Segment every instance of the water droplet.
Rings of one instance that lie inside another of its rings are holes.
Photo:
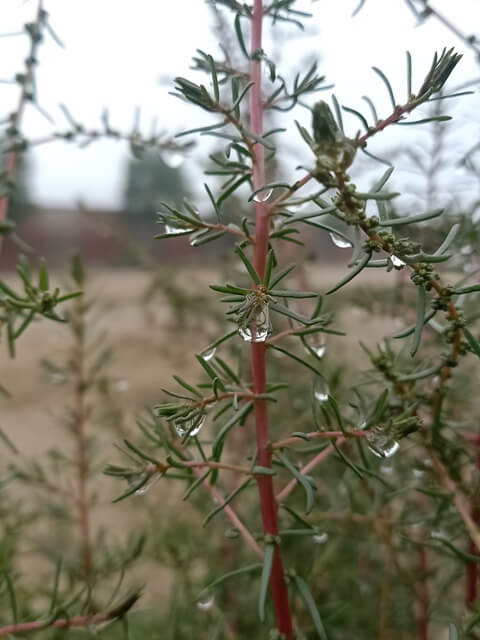
[[[329,392],[329,388],[327,383],[324,377],[320,375],[317,375],[314,380],[313,389],[314,398],[320,403],[328,401]]]
[[[265,342],[271,331],[271,327],[268,307],[266,304],[250,322],[247,326],[239,326],[239,334],[245,342]]]
[[[226,538],[235,539],[239,537],[240,533],[238,529],[234,527],[231,527],[226,530],[225,529],[224,535]]]
[[[197,608],[202,611],[207,611],[211,609],[214,604],[215,599],[213,595],[205,599],[197,601]]]
[[[268,201],[268,200],[272,194],[273,190],[274,189],[268,188],[270,189],[265,189],[255,194],[253,198],[254,202],[260,203]]]
[[[208,234],[208,230],[202,229],[201,230],[192,234],[189,241],[190,246],[195,247],[199,245],[202,238]]]
[[[60,385],[64,384],[66,380],[66,376],[63,373],[59,372],[53,372],[50,376],[50,383],[54,385]]]
[[[352,247],[352,243],[344,238],[338,234],[337,233],[329,232],[330,237],[334,245],[338,247],[339,248],[350,248]]]
[[[183,438],[188,434],[189,437],[193,437],[197,435],[200,431],[204,424],[206,417],[206,413],[196,413],[192,418],[185,421],[179,421],[175,422],[175,429],[179,437]]]
[[[123,378],[116,380],[114,383],[113,388],[115,392],[126,392],[129,388],[129,381],[124,378]]]
[[[207,361],[209,361],[214,357],[216,352],[216,348],[214,346],[213,348],[205,350],[201,353],[202,358]]]
[[[319,533],[314,535],[312,539],[314,543],[320,545],[320,544],[324,544],[328,541],[328,537],[329,537],[327,532],[322,532],[324,533]]]
[[[469,260],[463,265],[463,269],[464,273],[470,273],[475,270],[475,265],[473,261]]]
[[[148,491],[150,483],[148,479],[150,475],[146,472],[140,472],[142,473],[133,474],[128,477],[127,482],[130,489],[133,489],[138,486],[138,489],[135,490],[135,495],[144,495]]]
[[[368,431],[366,438],[369,450],[378,457],[391,457],[399,450],[400,446],[398,442],[393,437],[383,426],[377,426]]]
[[[432,539],[446,539],[446,535],[441,531],[439,530],[435,530],[437,531],[432,531],[430,535]]]
[[[325,334],[318,332],[317,333],[309,334],[304,338],[307,345],[313,351],[317,358],[321,359],[324,355],[326,350],[326,341]],[[306,351],[309,351],[308,347]]]
[[[390,259],[394,267],[400,268],[404,266],[405,266],[406,263],[402,260],[393,254],[390,257]]]
[[[470,245],[466,245],[460,249],[460,253],[463,255],[468,255],[472,253],[473,251],[473,247]]]
[[[413,476],[418,479],[422,478],[423,477],[425,473],[424,471],[420,469],[414,468],[413,471]]]
[[[166,165],[174,169],[179,168],[182,164],[184,160],[184,156],[177,151],[169,150],[164,150],[162,153],[162,158]]]

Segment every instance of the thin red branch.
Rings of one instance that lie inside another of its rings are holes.
[[[336,450],[333,445],[329,445],[300,470],[302,474],[307,474]],[[277,503],[283,502],[297,486],[297,481],[294,477],[276,496]],[[336,442],[337,446],[342,445],[345,441],[345,437],[339,437]]]
[[[240,519],[239,517],[230,505],[228,505],[222,510],[229,519],[233,525],[240,533],[248,545],[257,556],[261,559],[263,559],[263,552],[247,528]],[[206,478],[202,483],[217,504],[223,504],[224,499],[218,490],[210,484],[209,478]],[[199,478],[203,473],[198,469],[194,468],[194,474]]]
[[[261,78],[261,62],[259,58],[262,46],[263,0],[254,0],[252,20],[250,79],[254,84],[250,92],[251,131],[261,137],[263,133],[263,112]],[[275,549],[270,579],[270,586],[274,602],[278,631],[288,640],[293,640],[293,627],[280,547],[277,543]],[[272,476],[258,476],[257,480],[259,492],[264,534],[274,538],[278,537],[278,528],[277,505],[274,492]],[[260,202],[255,204],[256,224],[254,262],[255,268],[260,277],[264,275],[267,257],[269,240],[269,207],[266,203]],[[272,453],[269,444],[269,430],[266,399],[256,397],[254,405],[258,464],[265,467],[272,467]],[[252,345],[252,361],[253,391],[257,396],[266,392],[266,345],[255,341]],[[264,147],[257,143],[253,149],[253,190],[261,188],[265,183]]]
[[[134,594],[118,607],[107,612],[97,613],[92,615],[78,616],[67,618],[61,618],[54,620],[49,623],[44,620],[25,622],[12,624],[0,627],[0,638],[14,634],[33,632],[46,628],[56,628],[60,629],[79,628],[93,626],[112,620],[120,618],[126,614],[139,598],[139,594]]]

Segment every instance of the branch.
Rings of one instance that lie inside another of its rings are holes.
[[[121,604],[117,607],[107,612],[69,618],[59,618],[52,620],[35,621],[12,624],[0,628],[0,638],[15,633],[27,633],[51,627],[61,629],[77,628],[93,626],[109,621],[121,618],[126,614],[140,597],[141,593],[134,593]]]
[[[301,469],[300,472],[303,475],[307,474],[336,450],[333,445],[329,445]],[[282,503],[295,488],[297,484],[297,479],[292,479],[276,496],[277,503]],[[345,437],[341,437],[336,440],[336,445],[341,446],[345,441]]]

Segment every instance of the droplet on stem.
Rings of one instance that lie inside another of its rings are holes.
[[[330,237],[333,243],[333,244],[339,248],[350,248],[352,247],[352,243],[340,235],[336,233],[332,232],[329,232]]]
[[[239,334],[243,340],[250,343],[265,342],[271,331],[271,325],[268,307],[266,304],[246,326],[239,326]]]
[[[316,401],[320,403],[326,402],[328,400],[329,392],[329,388],[327,382],[323,376],[319,374],[315,377],[313,385],[313,394]]]
[[[383,457],[387,458],[392,456],[399,450],[400,446],[398,442],[394,438],[383,426],[375,426],[367,432],[366,440],[367,440],[369,450],[378,457]]]
[[[253,197],[254,202],[258,203],[262,203],[268,201],[272,194],[273,190],[274,189],[268,188],[263,190],[256,193]]]
[[[207,611],[213,607],[215,599],[213,594],[211,596],[205,599],[197,601],[197,608],[202,611]]]
[[[200,431],[204,424],[206,417],[206,413],[196,413],[192,418],[185,420],[179,420],[175,422],[175,429],[179,437],[183,438],[188,435],[189,437],[193,437],[197,435]]]
[[[406,263],[394,254],[391,254],[390,257],[391,263],[392,261],[393,266],[399,268],[405,266]]]

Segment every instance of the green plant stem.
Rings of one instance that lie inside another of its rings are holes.
[[[254,0],[252,20],[250,79],[254,84],[250,93],[251,130],[258,136],[263,135],[263,111],[261,81],[261,63],[258,57],[262,44],[263,0]],[[285,581],[283,565],[279,544],[275,548],[270,579],[270,587],[274,602],[278,631],[283,634],[287,640],[293,640],[293,630],[287,586]],[[255,268],[260,278],[264,277],[269,241],[269,207],[266,203],[260,202],[255,204],[256,222],[254,262]],[[277,505],[271,476],[258,476],[257,481],[259,492],[264,534],[278,538],[278,526]],[[266,467],[272,467],[272,454],[269,445],[269,431],[266,399],[256,397],[254,404],[258,465]],[[251,357],[254,395],[266,393],[266,348],[264,343],[253,342]],[[264,148],[257,143],[254,147],[253,162],[253,190],[260,189],[265,183]]]

